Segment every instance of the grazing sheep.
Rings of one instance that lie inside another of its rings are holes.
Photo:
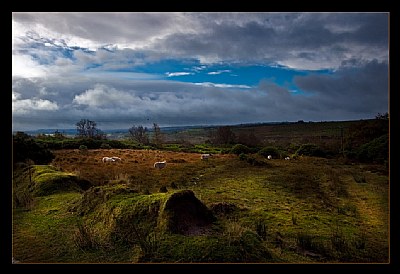
[[[155,162],[154,164],[154,168],[156,168],[161,169],[166,167],[166,161],[161,161],[163,162]]]
[[[114,156],[110,158],[114,159],[116,161],[121,161],[123,160],[119,157]]]
[[[202,154],[201,157],[202,160],[206,160],[212,156],[211,154]]]
[[[103,157],[102,160],[103,163],[108,162],[115,162],[116,160],[114,158],[110,157]]]
[[[269,160],[273,159],[272,158],[271,154],[270,156],[269,154],[267,158],[269,159],[267,160]]]
[[[290,160],[290,157],[285,157],[285,160]]]

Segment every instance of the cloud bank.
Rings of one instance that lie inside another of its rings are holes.
[[[13,130],[26,130],[40,128],[71,128],[82,118],[94,119],[101,128],[127,128],[135,124],[150,124],[155,121],[161,125],[229,124],[272,121],[323,120],[346,120],[372,118],[378,113],[388,112],[388,43],[389,33],[387,13],[13,13],[12,54],[12,106]],[[258,73],[255,85],[246,81],[255,74],[239,73],[238,68],[250,66],[277,68],[298,74],[293,76]]]

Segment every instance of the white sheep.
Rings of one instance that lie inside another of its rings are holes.
[[[285,157],[285,160],[290,160],[290,157]]]
[[[154,168],[156,168],[161,169],[166,167],[166,161],[161,161],[163,162],[155,162],[154,164]]]
[[[102,160],[103,163],[108,162],[115,162],[116,160],[111,157],[103,157]]]
[[[212,156],[211,154],[202,154],[201,157],[202,160],[206,160]]]
[[[268,160],[271,160],[273,158],[271,157],[273,156],[269,155],[267,156]]]
[[[116,161],[121,161],[123,160],[119,157],[114,156],[110,158],[114,159]]]

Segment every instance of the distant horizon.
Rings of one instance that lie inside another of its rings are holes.
[[[371,120],[377,118],[375,117],[361,119],[341,120],[323,120],[317,121],[305,120],[301,119],[294,121],[282,121],[260,122],[239,123],[231,124],[209,124],[187,125],[173,125],[165,126],[159,125],[160,129],[179,128],[188,128],[193,127],[191,128],[202,127],[219,127],[228,126],[232,127],[244,125],[244,126],[253,125],[283,124],[286,123],[297,123],[301,121],[305,123],[343,122],[347,122],[367,120]],[[11,130],[13,134],[17,132],[34,133],[40,133],[47,132],[47,134],[53,133],[56,131],[63,133],[63,131],[77,131],[76,127],[70,127],[68,128],[40,128],[20,130],[16,129]],[[109,132],[117,132],[128,131],[133,125],[127,128],[106,128],[104,129],[97,125],[96,128],[106,133]],[[134,126],[141,126],[145,127],[150,131],[152,131],[153,124],[148,126],[140,124]]]

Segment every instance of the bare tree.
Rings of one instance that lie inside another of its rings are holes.
[[[153,129],[154,133],[153,138],[153,143],[158,147],[162,145],[164,141],[163,134],[162,135],[161,130],[157,123],[153,123]]]
[[[148,130],[147,128],[142,126],[142,125],[137,126],[133,125],[129,130],[129,133],[132,139],[141,144],[147,145],[148,144],[149,144]]]
[[[76,122],[77,130],[77,136],[82,138],[101,139],[105,137],[101,130],[97,129],[97,123],[88,119],[81,119],[77,124]]]
[[[211,137],[211,142],[214,144],[230,144],[235,143],[236,136],[229,126],[223,126],[218,128],[217,128],[216,132],[213,133]]]
[[[248,146],[256,146],[260,144],[260,140],[258,138],[254,133],[252,130],[250,133],[247,133],[243,132],[238,135],[237,140],[238,143]]]

